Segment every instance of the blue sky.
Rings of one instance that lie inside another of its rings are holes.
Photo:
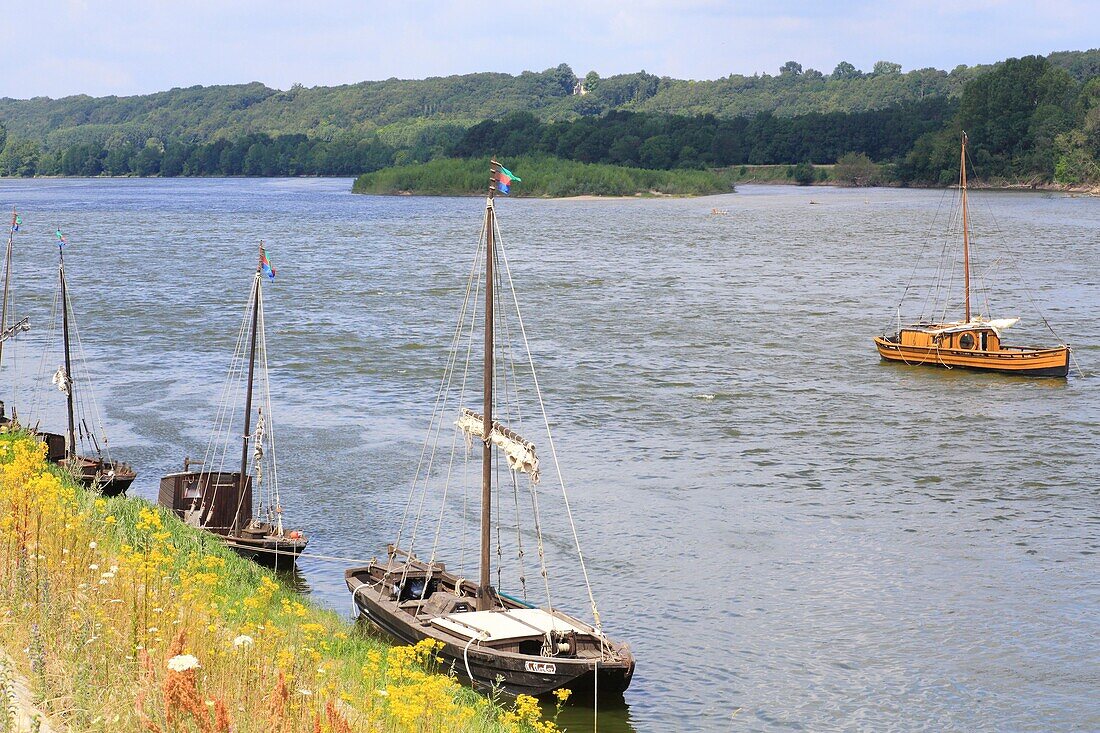
[[[1100,47],[1100,2],[1094,0],[889,0],[834,2],[680,0],[584,0],[453,1],[295,0],[31,0],[6,11],[0,46],[0,96],[14,97],[148,93],[173,87],[260,81],[274,87],[331,85],[391,77],[416,78],[490,70],[515,73],[568,63],[581,75],[593,68],[602,75],[640,70],[682,78],[711,79],[733,73],[773,72],[788,59],[828,72],[842,59],[868,70],[876,60],[896,61],[905,69],[986,63],[1012,56]]]

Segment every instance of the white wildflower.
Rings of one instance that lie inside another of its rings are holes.
[[[156,627],[149,627],[147,631],[148,633],[153,634],[158,632],[160,630]]]
[[[117,573],[119,569],[118,565],[111,565],[109,569],[111,573]]]
[[[94,541],[90,541],[87,546],[91,549],[96,549],[98,544]]]
[[[300,694],[304,696],[310,696],[313,694],[311,690],[306,689],[302,688],[300,688],[296,691]]]
[[[97,564],[90,564],[89,567],[90,570],[95,571],[99,569],[99,565]]]
[[[389,692],[385,689],[377,689],[377,694],[384,697],[388,697],[389,696]]]
[[[188,654],[184,654],[175,656],[168,660],[167,665],[170,670],[181,673],[201,667],[199,661],[195,656]]]
[[[247,635],[242,634],[233,639],[233,644],[235,647],[250,646],[254,644],[254,639]]]

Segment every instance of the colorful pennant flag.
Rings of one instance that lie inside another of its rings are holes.
[[[260,263],[262,272],[269,277],[269,279],[273,281],[276,276],[276,270],[272,266],[266,255],[266,250],[261,246],[260,257]]]
[[[510,187],[513,182],[522,182],[522,179],[516,176],[508,169],[496,163],[496,170],[494,173],[494,177],[497,182],[497,190],[507,196],[510,192]]]
[[[60,228],[57,228],[56,233],[59,248],[64,246],[64,245],[68,244],[67,237],[61,232]]]
[[[11,232],[14,233],[19,231],[22,223],[21,216],[13,211],[12,221],[11,226]]]

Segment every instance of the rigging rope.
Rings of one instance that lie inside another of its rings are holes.
[[[502,236],[500,249],[510,290],[515,307],[515,311],[521,335],[528,358],[533,383],[539,407],[545,426],[551,454],[561,489],[566,512],[571,529],[593,615],[594,624],[603,645],[602,625],[580,544],[579,538],[551,432],[549,421],[535,369],[532,355],[514,284]],[[546,589],[549,597],[549,588]]]

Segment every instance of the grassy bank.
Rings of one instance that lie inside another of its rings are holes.
[[[598,164],[588,164],[542,156],[525,156],[509,159],[505,164],[523,179],[513,186],[512,195],[542,197],[665,195],[688,196],[731,192],[733,188],[730,178],[726,173],[695,170],[653,170]],[[386,168],[358,177],[353,186],[353,192],[368,194],[470,195],[482,194],[486,191],[489,175],[489,158],[446,158],[420,164]]]
[[[56,468],[45,463],[41,444],[24,434],[0,434],[0,643],[35,696],[38,708],[73,731],[228,732],[312,731],[322,733],[348,733],[352,731],[468,731],[555,730],[552,724],[540,721],[537,705],[525,698],[505,709],[438,672],[438,662],[430,646],[393,647],[366,636],[334,613],[316,608],[276,582],[271,573],[235,556],[216,540],[137,498],[106,499],[79,488]]]

